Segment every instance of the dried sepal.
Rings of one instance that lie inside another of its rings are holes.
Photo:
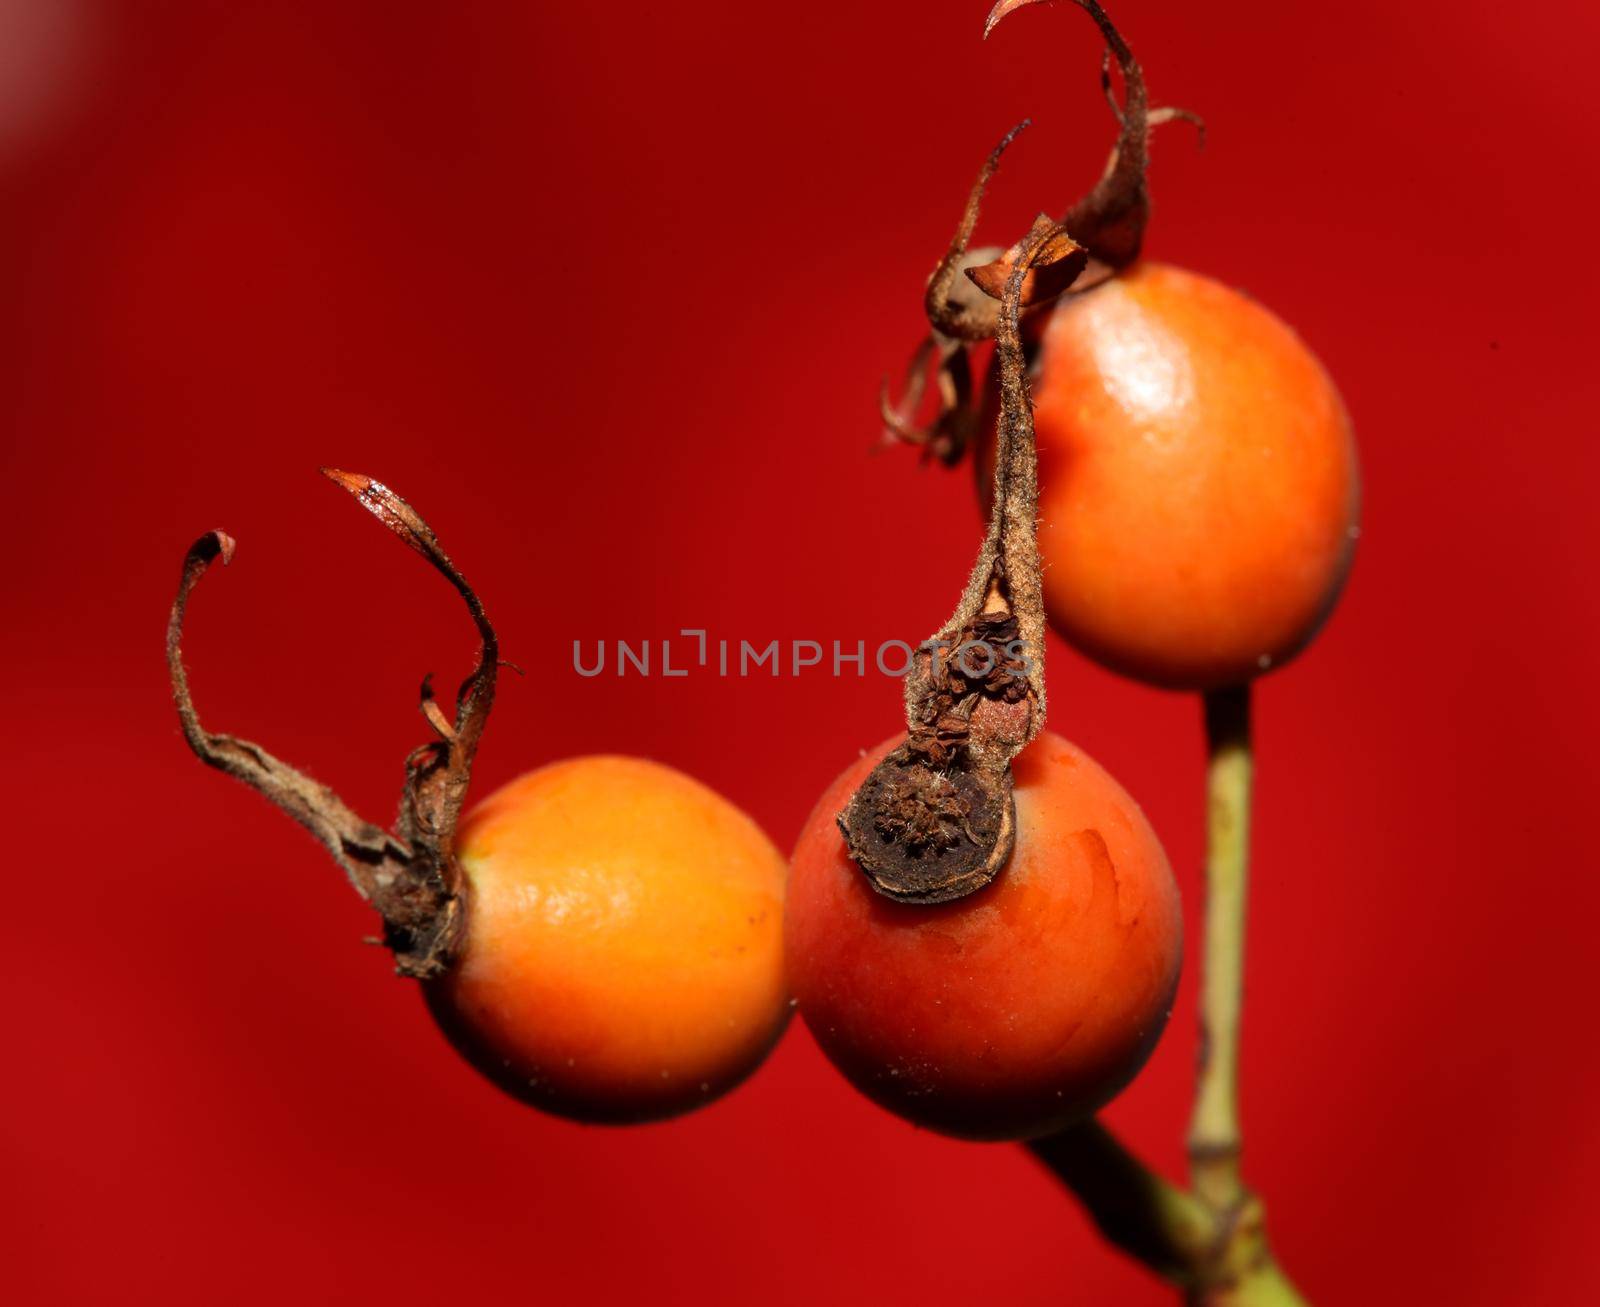
[[[938,348],[938,338],[930,333],[919,342],[907,367],[899,400],[893,398],[888,375],[882,379],[879,398],[880,415],[884,424],[886,439],[925,446],[928,442],[926,433],[916,426],[915,418],[924,398],[930,362]]]
[[[432,686],[432,673],[424,678],[419,694],[419,706],[422,714],[442,740],[450,746],[459,743],[459,736],[454,726],[439,707]]]
[[[995,492],[985,539],[955,612],[939,633],[918,649],[905,682],[907,739],[872,770],[838,818],[848,852],[879,893],[903,903],[936,904],[967,896],[991,882],[1010,857],[1016,831],[1010,762],[1043,727],[1045,708],[1043,661],[1044,618],[1036,533],[1037,481],[1033,424],[1019,324],[1024,284],[1036,260],[1061,247],[1058,226],[1048,223],[1036,227],[1018,251],[1000,299],[997,342],[1002,408]]]
[[[399,833],[423,850],[419,873],[451,903],[459,896],[461,877],[454,865],[453,838],[465,800],[477,747],[493,704],[499,664],[498,637],[477,595],[450,559],[427,524],[406,501],[382,483],[362,475],[324,467],[323,474],[343,488],[426,559],[460,593],[481,638],[476,665],[458,689],[453,737],[445,750],[416,751],[409,762],[398,822]]]
[[[1150,110],[1148,117],[1148,125],[1151,130],[1171,122],[1183,122],[1193,127],[1196,131],[1197,149],[1204,150],[1208,132],[1207,124],[1202,116],[1190,110],[1175,106],[1163,106]]]
[[[984,774],[958,769],[934,769],[907,753],[902,746],[871,771],[838,820],[850,854],[878,892],[895,901],[929,906],[961,899],[989,884],[1001,870],[1014,844],[1015,812],[1010,786],[995,786]],[[946,840],[925,841],[908,838],[906,829],[917,820],[946,832]]]
[[[1164,106],[1150,109],[1147,114],[1147,126],[1152,132],[1156,127],[1180,120],[1195,128],[1197,135],[1197,148],[1204,149],[1207,135],[1207,126],[1204,119],[1194,111],[1174,106]],[[1117,100],[1111,77],[1112,53],[1108,48],[1102,56],[1101,77],[1102,92],[1113,115],[1119,125],[1124,124],[1125,118],[1121,104]]]
[[[967,284],[960,275],[973,262],[968,251],[981,211],[984,194],[1007,148],[1031,123],[1025,119],[1011,129],[991,151],[973,184],[956,231],[948,247],[930,277],[925,294],[924,305],[929,322],[936,333],[958,340],[979,341],[993,339],[997,326],[997,311],[992,302],[964,290]],[[985,255],[976,258],[977,263],[987,263],[990,259]]]
[[[1119,126],[1118,138],[1100,182],[1063,218],[1051,249],[1042,252],[1025,279],[1020,304],[1025,308],[1052,303],[1067,294],[1086,292],[1138,257],[1149,207],[1145,183],[1149,132],[1160,123],[1177,120],[1193,122],[1204,136],[1204,124],[1189,111],[1172,108],[1150,110],[1140,67],[1097,0],[1072,0],[1092,16],[1109,46],[1102,62],[1102,85]],[[985,193],[1006,149],[1030,121],[1024,120],[1001,140],[986,159],[973,184],[954,236],[929,278],[923,305],[932,331],[920,348],[901,400],[893,401],[886,382],[879,400],[886,434],[891,441],[916,445],[953,465],[970,443],[979,414],[972,404],[943,402],[933,425],[921,427],[914,418],[926,385],[923,373],[934,342],[946,345],[939,371],[942,390],[952,390],[967,359],[951,352],[951,347],[967,347],[995,337],[999,328],[998,300],[1025,238],[1004,252],[970,250]],[[987,18],[985,37],[1012,12],[1043,0],[999,0]],[[1113,58],[1124,73],[1125,105],[1112,95],[1109,69]]]
[[[411,852],[381,828],[355,814],[332,791],[248,740],[207,730],[198,718],[182,657],[181,644],[188,603],[193,590],[217,558],[229,564],[237,547],[232,537],[219,529],[200,536],[185,554],[177,594],[170,609],[166,637],[166,655],[173,698],[186,742],[201,760],[257,790],[314,835],[345,871],[353,887],[369,901],[375,895],[379,867],[408,860]]]
[[[1023,247],[1032,236],[1042,228],[1050,228],[1049,237],[1023,278],[1020,303],[1025,307],[1059,298],[1077,279],[1087,266],[1088,254],[1055,220],[1046,215],[1040,215],[1027,237],[999,257],[987,263],[966,269],[966,277],[987,296],[997,301],[1003,297],[1005,286]]]
[[[380,912],[398,972],[415,977],[435,976],[450,966],[465,924],[464,880],[454,854],[455,830],[468,785],[475,750],[492,705],[499,660],[497,637],[476,595],[446,555],[430,527],[406,501],[372,478],[324,469],[329,478],[346,489],[447,578],[464,599],[482,638],[477,665],[458,692],[456,717],[453,724],[435,704],[429,677],[422,685],[422,711],[439,737],[413,751],[406,761],[406,779],[396,831],[390,832],[359,817],[333,792],[251,742],[206,730],[200,723],[181,656],[181,639],[189,596],[214,559],[231,560],[235,542],[221,530],[201,536],[185,555],[178,591],[169,615],[166,651],[173,696],[186,741],[201,760],[252,787],[313,833],[345,870],[356,890]]]
[[[1037,535],[1037,463],[1032,412],[1020,326],[1022,288],[1035,259],[1058,242],[1059,226],[1048,222],[1036,226],[1020,248],[1000,300],[1000,328],[995,349],[1000,381],[1001,414],[996,446],[995,487],[986,536],[955,613],[934,639],[959,648],[958,637],[987,639],[986,633],[1002,616],[1015,618],[1017,639],[1029,655],[1026,679],[1031,686],[1035,718],[1019,733],[1003,733],[1003,738],[1018,738],[1013,754],[1032,738],[1042,725],[1044,708],[1043,649],[1045,626]],[[916,661],[905,686],[909,723],[917,720],[914,712],[937,688],[938,660],[926,657]]]
[[[1124,83],[1124,101],[1118,112],[1119,136],[1103,175],[1090,192],[1069,209],[1061,223],[1088,252],[1091,259],[1115,270],[1127,266],[1138,258],[1149,211],[1146,175],[1148,166],[1149,104],[1141,67],[1097,0],[1072,0],[1093,18],[1122,74]],[[985,38],[1010,14],[1043,0],[1000,0],[991,11],[985,25]]]
[[[986,20],[983,36],[986,40],[997,25],[1011,13],[1030,4],[1047,2],[1045,0],[997,0]]]
[[[974,386],[970,347],[965,343],[931,333],[921,341],[908,366],[900,400],[893,399],[887,377],[880,388],[879,405],[886,444],[908,444],[921,449],[925,458],[936,457],[949,466],[959,461],[978,430],[982,416]],[[937,409],[930,424],[920,426],[916,418],[926,392],[930,371],[936,379]]]

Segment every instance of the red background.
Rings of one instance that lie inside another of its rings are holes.
[[[981,44],[982,0],[805,6],[35,2],[0,4],[0,374],[7,527],[4,784],[12,815],[0,1234],[9,1284],[26,1302],[454,1299],[678,1303],[1166,1303],[1168,1292],[1094,1239],[1073,1202],[1016,1147],[963,1145],[916,1133],[849,1092],[798,1026],[749,1085],[702,1115],[646,1130],[581,1129],[519,1108],[458,1063],[366,934],[375,924],[313,844],[262,801],[194,763],[173,726],[158,648],[181,553],[201,529],[226,525],[240,553],[197,597],[186,648],[205,717],[310,768],[373,817],[391,811],[421,672],[462,673],[472,634],[449,589],[313,473],[324,462],[383,476],[424,511],[485,597],[527,679],[507,681],[482,755],[477,793],[552,757],[610,749],[660,757],[721,788],[787,846],[824,783],[896,722],[898,690],[884,679],[578,679],[570,639],[666,637],[684,626],[749,640],[920,637],[946,614],[980,530],[967,476],[869,456],[878,376],[900,366],[920,330],[919,292],[981,155],[1015,119],[1037,118],[1000,178],[984,231],[1005,239],[1093,179],[1109,139],[1091,25],[1076,11],[1023,13]],[[1207,151],[1173,127],[1157,143],[1152,253],[1245,286],[1297,326],[1338,377],[1357,422],[1367,479],[1366,532],[1347,599],[1314,650],[1261,688],[1259,819],[1244,1072],[1247,1158],[1285,1264],[1318,1302],[1575,1303],[1595,1296],[1593,950],[1595,434],[1592,7],[1491,5],[1119,2],[1157,97],[1207,114]],[[1134,790],[1168,843],[1196,927],[1201,755],[1193,700],[1124,684],[1054,648],[1051,716]],[[1176,1173],[1193,1057],[1194,967],[1163,1046],[1109,1118],[1145,1156]]]

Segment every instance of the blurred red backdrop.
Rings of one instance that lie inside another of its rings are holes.
[[[702,1115],[646,1130],[583,1129],[529,1113],[456,1061],[384,954],[359,943],[375,924],[316,846],[263,802],[190,758],[169,711],[159,642],[182,551],[201,529],[226,525],[240,554],[196,596],[186,650],[205,717],[310,768],[373,817],[390,812],[423,671],[464,672],[472,634],[449,589],[313,473],[328,462],[383,476],[424,510],[485,597],[527,679],[507,682],[481,760],[477,793],[558,755],[616,749],[665,759],[727,792],[786,846],[827,780],[897,722],[898,689],[880,677],[578,679],[571,638],[919,638],[946,614],[980,530],[968,478],[868,454],[879,374],[900,367],[921,326],[919,292],[983,152],[1024,113],[1038,123],[1006,161],[985,230],[1007,237],[1094,177],[1109,139],[1091,26],[1075,11],[1025,13],[982,44],[983,0],[899,0],[839,6],[8,2],[0,7],[0,313],[10,744],[2,764],[13,813],[0,1243],[20,1302],[442,1299],[620,1303],[1166,1303],[1168,1292],[1094,1239],[1074,1202],[1018,1150],[920,1135],[852,1095],[799,1026],[747,1087]],[[1123,0],[1114,9],[1161,100],[1203,110],[1212,136],[1202,155],[1179,127],[1158,141],[1151,252],[1245,286],[1297,326],[1339,379],[1357,422],[1367,477],[1366,533],[1348,597],[1315,649],[1261,688],[1258,836],[1244,1072],[1247,1157],[1284,1262],[1318,1302],[1576,1303],[1600,1292],[1586,1230],[1595,1217],[1594,860],[1596,374],[1593,365],[1593,8],[1545,7],[1532,40],[1517,9],[1488,4],[1206,5]],[[1195,702],[1120,682],[1053,648],[1052,717],[1140,796],[1178,866],[1194,937],[1202,763]],[[1193,1055],[1194,967],[1153,1064],[1108,1116],[1144,1156],[1177,1173]],[[926,567],[898,576],[888,562],[910,537]]]

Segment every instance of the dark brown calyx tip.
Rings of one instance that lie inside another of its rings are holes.
[[[878,893],[900,902],[933,905],[960,899],[989,884],[1005,865],[1014,843],[1015,817],[1009,768],[937,767],[908,742],[891,752],[866,778],[838,819],[850,855]]]
[[[906,741],[879,763],[855,793],[838,820],[850,855],[878,892],[897,901],[927,905],[954,901],[985,887],[999,874],[1010,856],[1015,828],[1011,758],[1030,736],[1035,716],[1034,691],[1026,659],[1019,655],[1019,624],[1011,612],[982,612],[941,641],[918,652],[910,688],[915,703]]]

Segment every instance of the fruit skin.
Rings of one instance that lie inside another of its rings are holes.
[[[517,778],[484,801],[464,820],[456,844],[470,892],[466,945],[450,973],[424,987],[429,1007],[450,1039],[472,1063],[511,1094],[544,1110],[583,1121],[621,1123],[663,1118],[702,1105],[733,1087],[754,1070],[781,1034],[790,1010],[783,978],[781,924],[787,865],[756,824],[716,792],[667,766],[629,757],[591,756],[556,763]]]
[[[847,854],[834,818],[874,765],[899,741],[887,742],[849,767],[823,795],[801,834],[792,864],[784,933],[790,985],[805,1021],[828,1057],[863,1094],[914,1123],[963,1138],[992,1139],[1035,1138],[1082,1119],[1109,1101],[1141,1069],[1164,1026],[1181,967],[1182,925],[1178,892],[1163,849],[1138,806],[1108,774],[1073,744],[1046,730],[1013,763],[1018,822],[1016,850],[994,883],[960,901],[934,908],[897,904],[877,894]]]
[[[1287,325],[1253,300],[1211,279],[1158,263],[1142,263],[1084,294],[1063,300],[1045,325],[1033,383],[1041,488],[1040,510],[1045,602],[1052,625],[1080,650],[1119,673],[1172,689],[1205,689],[1243,682],[1288,660],[1308,643],[1331,611],[1352,562],[1359,511],[1359,477],[1352,429],[1341,399],[1318,360]]]

